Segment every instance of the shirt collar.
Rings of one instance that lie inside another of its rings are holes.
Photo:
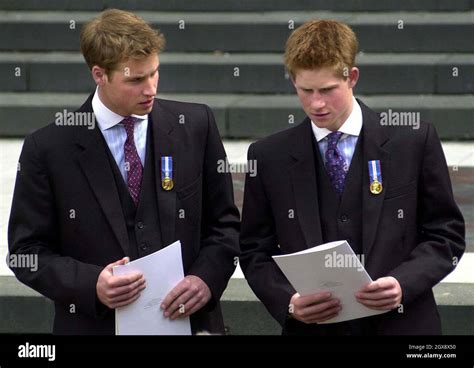
[[[98,87],[97,87],[92,100],[92,106],[95,117],[101,131],[109,129],[115,126],[121,122],[125,117],[118,114],[109,109],[101,100],[98,94]],[[141,121],[147,119],[147,115],[140,115],[132,114],[131,116]]]
[[[339,131],[345,134],[359,137],[363,122],[362,112],[360,106],[355,98],[353,96],[353,108],[351,113],[347,119],[338,130]],[[320,128],[316,126],[312,121],[311,124],[312,130],[317,142],[319,142],[332,132],[326,128]]]

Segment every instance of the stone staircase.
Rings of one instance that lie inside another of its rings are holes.
[[[353,27],[360,41],[358,64],[361,70],[361,78],[355,93],[379,111],[390,110],[420,112],[421,118],[435,122],[442,139],[474,139],[472,119],[474,104],[474,44],[470,35],[474,34],[474,1],[463,0],[451,1],[433,0],[397,2],[363,1],[313,1],[259,0],[230,1],[204,0],[194,2],[173,0],[153,1],[46,1],[28,0],[20,1],[0,0],[0,137],[22,136],[52,121],[55,112],[77,107],[94,86],[88,70],[79,52],[79,34],[81,25],[107,7],[116,7],[136,12],[162,31],[167,39],[167,47],[161,61],[159,95],[182,100],[207,102],[215,111],[221,134],[225,139],[255,139],[298,123],[303,115],[282,63],[282,55],[285,41],[291,31],[304,21],[314,18],[331,18],[345,21]]]

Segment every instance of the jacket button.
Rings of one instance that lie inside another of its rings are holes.
[[[138,222],[136,226],[137,226],[138,230],[139,228],[140,230],[144,228],[144,226],[143,222]]]
[[[141,243],[140,248],[142,251],[145,251],[148,247],[146,243]]]
[[[349,218],[346,214],[342,214],[340,218],[340,221],[343,222],[347,222]]]

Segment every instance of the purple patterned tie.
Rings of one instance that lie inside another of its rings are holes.
[[[338,131],[330,133],[327,137],[328,141],[328,146],[325,155],[327,172],[332,183],[335,189],[338,194],[342,194],[344,187],[344,183],[346,174],[345,165],[345,161],[343,157],[337,148],[337,144],[339,140],[343,133]]]
[[[142,164],[139,157],[134,140],[134,128],[136,121],[133,117],[127,117],[121,122],[125,128],[127,134],[127,138],[124,145],[125,161],[125,167],[127,174],[127,184],[129,192],[136,206],[138,203],[140,193],[142,176],[143,172]]]

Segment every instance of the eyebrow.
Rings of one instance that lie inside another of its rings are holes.
[[[335,88],[339,85],[337,84],[331,84],[320,88],[316,88],[318,90],[322,90]],[[312,88],[303,86],[299,85],[301,86],[297,86],[301,89],[308,90],[315,90],[315,88]]]
[[[126,77],[125,79],[127,80],[140,79],[146,77],[144,76],[155,74],[159,69],[160,65],[158,65],[156,69],[155,69],[151,72],[148,74],[139,74],[131,76]]]
[[[338,86],[338,84],[333,84],[320,88],[320,90],[329,89],[330,89],[334,88]]]

